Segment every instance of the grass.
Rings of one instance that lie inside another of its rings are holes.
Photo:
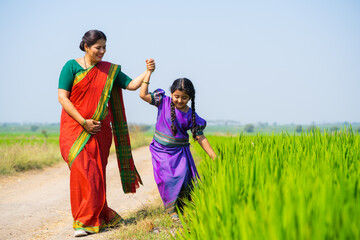
[[[10,175],[19,172],[36,169],[41,169],[45,167],[51,166],[56,163],[62,160],[59,150],[58,145],[52,144],[12,144],[8,146],[0,148],[0,175]]]
[[[345,131],[331,133],[315,131],[299,135],[290,135],[285,133],[277,135],[262,135],[248,136],[240,135],[233,137],[208,137],[219,157],[214,161],[208,158],[199,146],[194,146],[205,161],[200,162],[199,170],[202,180],[193,193],[193,202],[188,204],[182,221],[185,229],[177,238],[182,239],[319,239],[360,239],[360,178],[360,135]]]
[[[45,167],[51,166],[62,160],[59,148],[58,134],[52,134],[46,138],[40,134],[16,133],[18,134],[4,134],[0,135],[0,175],[10,175],[16,173],[36,169],[41,169]]]
[[[130,138],[131,146],[133,150],[140,147],[144,146],[149,145],[153,137],[151,134],[147,133],[134,131],[130,131]],[[114,141],[110,150],[110,153],[115,153],[115,146]]]
[[[117,229],[110,235],[107,236],[106,239],[122,239],[126,240],[149,239],[159,240],[166,239],[172,239],[180,228],[180,226],[173,223],[169,216],[165,211],[161,199],[159,201],[149,206],[145,206],[139,210],[131,214],[125,218],[125,225],[124,225]]]
[[[0,175],[11,175],[20,172],[36,169],[42,169],[63,161],[60,153],[59,142],[59,132],[51,132],[46,134],[46,138],[43,133],[25,132],[17,132],[13,133],[0,133]],[[132,149],[147,145],[151,142],[152,136],[143,132],[131,131],[130,134],[130,138],[132,145]],[[115,154],[115,149],[113,145],[110,152]]]

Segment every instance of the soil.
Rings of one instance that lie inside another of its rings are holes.
[[[15,175],[13,176],[0,178],[0,239],[6,240],[19,239],[47,239],[51,240],[66,239],[75,239],[72,224],[73,220],[70,207],[69,184],[69,177],[70,173],[66,163],[62,162],[53,167],[44,170],[32,171]],[[156,184],[154,180],[150,153],[148,147],[142,147],[133,151],[134,162],[143,181],[144,185],[139,188],[135,194],[124,194],[122,189],[120,177],[115,154],[110,155],[107,170],[107,197],[108,205],[126,219],[127,215],[136,210],[155,201],[159,201],[159,195]],[[80,239],[103,239],[112,232],[110,231],[83,237]]]

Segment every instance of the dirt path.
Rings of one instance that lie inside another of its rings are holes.
[[[41,171],[30,172],[10,177],[0,178],[0,239],[4,240],[21,239],[73,239],[72,219],[70,207],[69,186],[69,171],[65,162],[54,167]],[[130,212],[159,199],[159,196],[153,174],[151,162],[151,157],[148,147],[143,147],[133,151],[133,155],[136,166],[142,178],[144,185],[139,188],[136,194],[124,194],[122,190],[121,182],[118,170],[115,153],[110,156],[107,168],[107,193],[108,205],[124,217]],[[82,239],[103,239],[110,232],[106,232],[81,238]]]

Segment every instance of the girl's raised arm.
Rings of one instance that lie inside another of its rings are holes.
[[[148,91],[148,87],[150,83],[150,77],[152,73],[152,71],[148,69],[143,80],[141,84],[141,87],[139,95],[143,100],[149,103],[151,103],[151,96],[149,92]]]
[[[137,77],[132,80],[128,85],[126,88],[127,90],[131,90],[133,91],[138,89],[145,80],[145,78],[147,74],[149,71],[152,72],[155,70],[155,61],[152,59],[148,59],[150,60],[146,60],[146,62],[147,70]]]
[[[214,160],[216,157],[216,155],[210,144],[207,139],[204,135],[198,135],[196,138],[200,145],[209,156],[211,158]]]

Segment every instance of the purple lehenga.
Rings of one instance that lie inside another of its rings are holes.
[[[177,129],[177,133],[174,137],[171,130],[171,98],[165,95],[165,93],[162,89],[158,89],[151,93],[152,100],[151,104],[158,107],[157,121],[153,140],[150,146],[155,180],[157,185],[166,210],[169,214],[174,213],[177,205],[181,208],[181,199],[188,198],[194,182],[196,182],[199,176],[189,147],[189,136],[187,132],[192,126],[192,111],[191,107],[186,113],[175,108],[176,119],[174,123]],[[203,135],[202,131],[206,126],[206,121],[199,117],[195,112],[197,129],[196,135]]]

